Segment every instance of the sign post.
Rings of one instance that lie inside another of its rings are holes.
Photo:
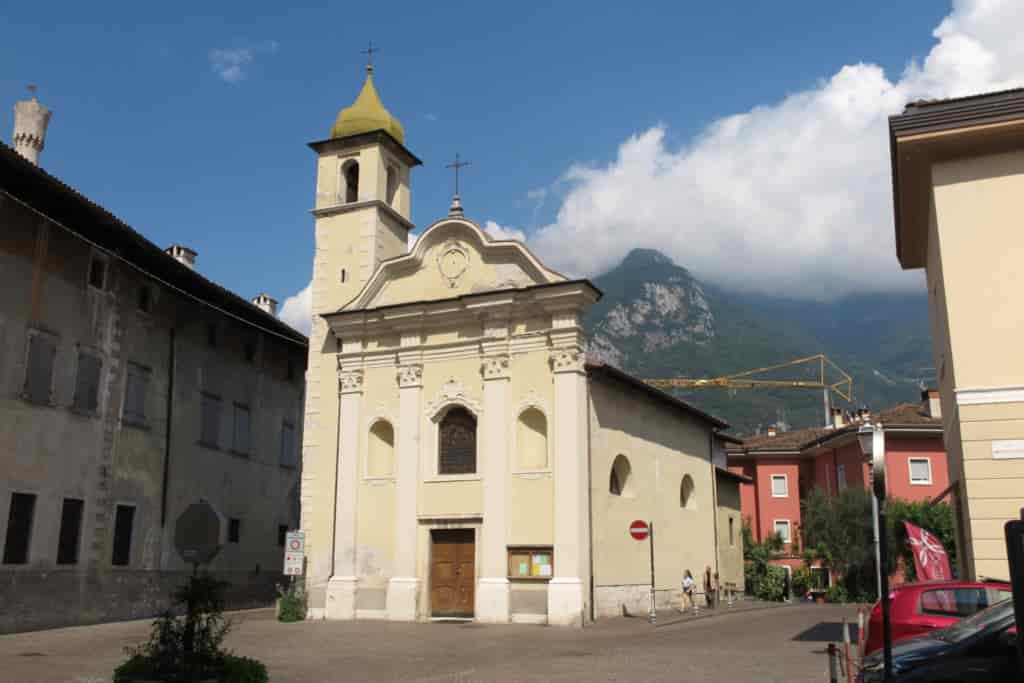
[[[651,624],[656,624],[655,593],[654,543],[653,521],[649,523],[642,520],[635,520],[630,524],[629,531],[632,538],[640,541],[649,539],[650,571],[651,576],[649,620]]]
[[[300,530],[288,531],[286,535],[284,561],[284,575],[292,577],[294,583],[294,576],[301,576],[303,573],[304,557],[304,532]]]

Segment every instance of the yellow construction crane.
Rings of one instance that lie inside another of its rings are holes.
[[[790,361],[724,376],[698,379],[677,377],[671,378],[651,378],[642,380],[647,384],[660,388],[692,388],[711,387],[734,388],[799,388],[822,389],[825,403],[826,423],[830,420],[830,392],[833,392],[847,401],[852,402],[853,398],[852,377],[830,360],[823,353]],[[779,369],[798,366],[815,367],[817,374],[816,379],[760,379],[755,376]],[[830,381],[826,376],[826,368],[832,368],[838,375],[838,380]]]

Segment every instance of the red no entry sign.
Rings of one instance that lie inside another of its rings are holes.
[[[630,535],[637,540],[645,540],[649,534],[649,528],[647,522],[640,520],[635,520],[630,524],[629,531]]]

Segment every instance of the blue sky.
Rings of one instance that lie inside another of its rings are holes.
[[[675,163],[706,143],[727,151],[709,131],[730,115],[768,111],[784,113],[787,99],[821,92],[851,65],[876,64],[884,72],[883,115],[906,93],[945,93],[1013,80],[1017,73],[986,73],[954,84],[903,87],[902,72],[913,59],[925,59],[938,43],[932,32],[949,15],[955,30],[985,46],[993,21],[976,21],[974,4],[918,0],[893,3],[747,2],[685,3],[493,3],[97,3],[15,4],[5,9],[5,39],[0,42],[0,88],[9,104],[23,96],[26,82],[39,84],[39,96],[54,112],[42,163],[47,169],[126,220],[159,245],[182,242],[198,250],[200,271],[248,298],[264,290],[282,300],[307,285],[311,269],[314,156],[304,143],[324,138],[337,112],[353,100],[363,80],[364,46],[370,40],[380,47],[374,76],[384,103],[405,125],[407,146],[426,162],[413,175],[413,221],[422,227],[444,214],[451,195],[451,173],[443,168],[457,150],[473,164],[465,173],[462,192],[469,217],[522,231],[546,259],[587,275],[613,264],[631,242],[613,238],[630,225],[572,209],[595,204],[592,194],[631,167],[630,154],[651,165],[659,195],[651,200],[630,176],[615,201],[643,212],[644,201],[662,208],[648,216],[662,231],[636,231],[636,246],[659,246],[697,273],[716,280],[715,254],[686,246],[726,233],[713,219],[689,226],[685,219],[723,190],[708,189],[672,207],[659,158]],[[857,229],[837,203],[803,213],[841,217],[814,228],[829,233]],[[605,226],[592,243],[610,245],[590,262],[565,252],[581,251],[571,238],[588,240],[588,225]],[[756,250],[760,212],[728,219]],[[757,276],[780,292],[801,293],[801,282],[767,270]],[[742,184],[760,203],[771,204],[781,191],[750,180]],[[759,138],[787,153],[785,118],[777,135],[762,131]],[[711,175],[688,166],[676,181],[690,188]],[[856,71],[858,93],[878,75]],[[885,163],[872,158],[873,175],[889,176]],[[6,104],[0,124],[11,130],[12,110]],[[864,289],[851,274],[849,290]],[[874,109],[868,129],[877,137]]]

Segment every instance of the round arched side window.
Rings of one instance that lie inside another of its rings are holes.
[[[694,483],[691,476],[688,474],[683,477],[680,488],[680,504],[683,509],[696,509],[696,500],[694,494]]]
[[[612,495],[628,495],[631,489],[631,467],[629,461],[625,456],[620,454],[615,457],[610,474],[609,491]]]

